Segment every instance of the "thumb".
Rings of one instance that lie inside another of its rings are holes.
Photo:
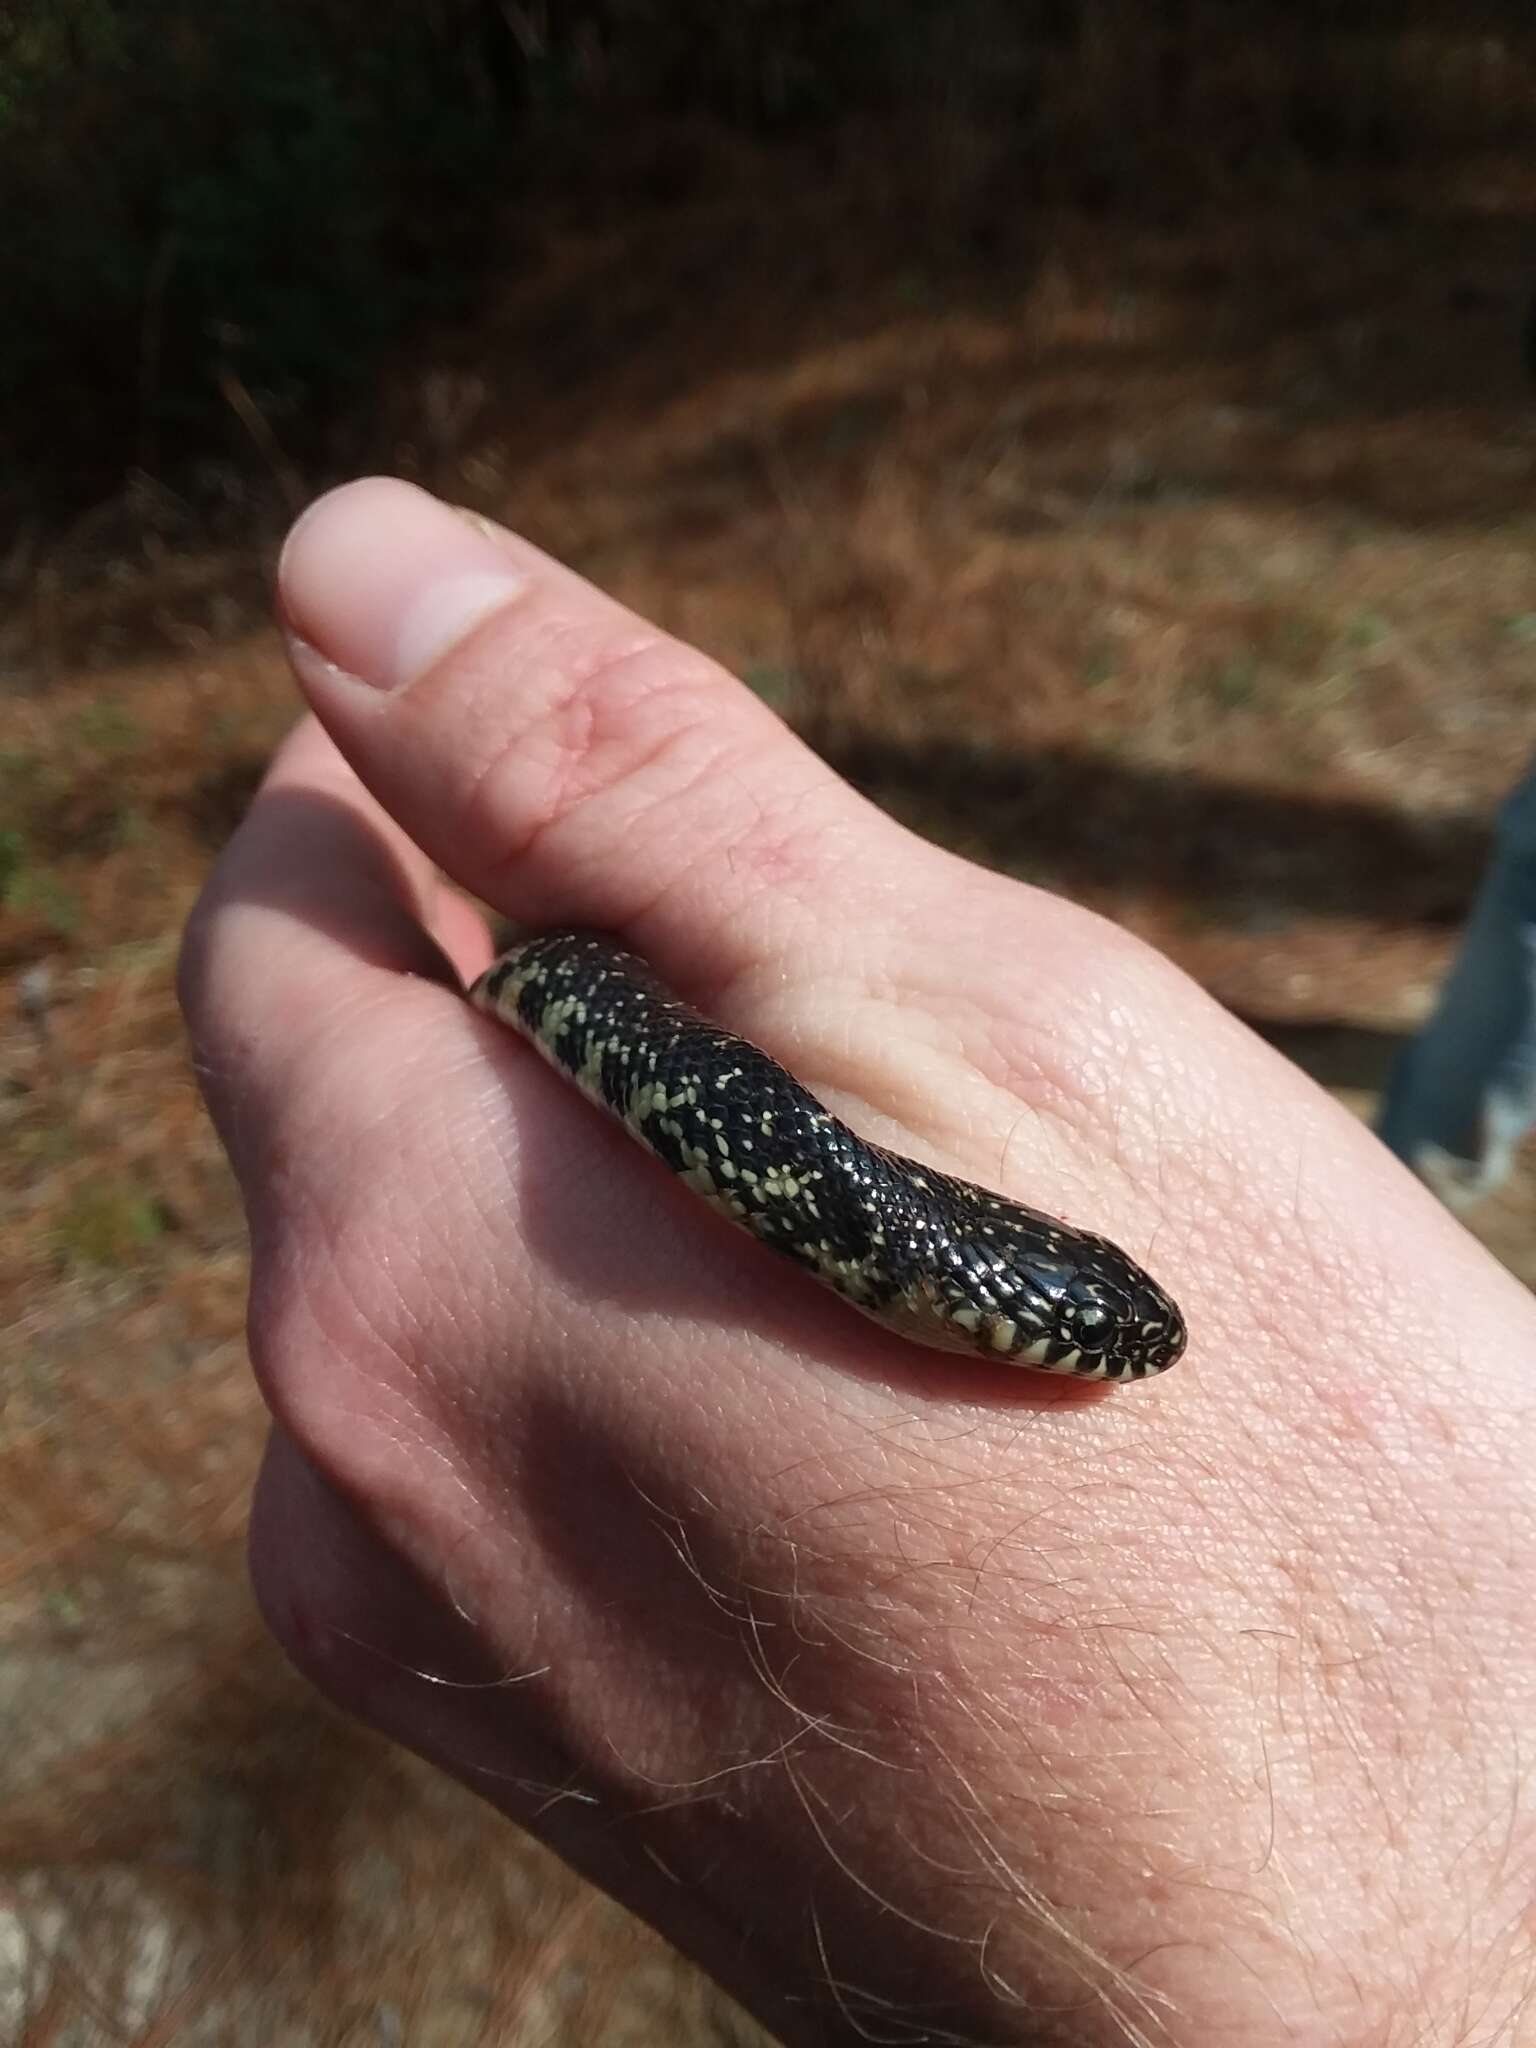
[[[518,922],[594,925],[624,933],[693,988],[729,981],[807,940],[838,946],[835,912],[857,863],[862,919],[870,915],[871,836],[908,837],[843,783],[745,688],[707,658],[651,627],[525,542],[392,479],[349,484],[317,502],[292,531],[280,570],[280,599],[295,641],[294,666],[311,704],[352,766],[420,848],[464,886]]]

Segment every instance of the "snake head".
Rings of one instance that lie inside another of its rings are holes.
[[[1082,1377],[1115,1380],[1150,1377],[1174,1365],[1185,1349],[1187,1334],[1183,1318],[1173,1301],[1154,1281],[1113,1246],[1100,1239],[1101,1256],[1079,1268],[1056,1304],[1064,1353],[1075,1349],[1081,1357],[1070,1366],[1056,1365],[1055,1370],[1069,1370]]]

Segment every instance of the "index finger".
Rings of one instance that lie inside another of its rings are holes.
[[[398,1006],[402,976],[451,985],[472,978],[492,957],[489,933],[471,905],[441,885],[432,863],[370,796],[313,718],[304,718],[279,749],[252,806],[218,861],[186,929],[179,967],[179,989],[206,1098],[239,1169],[261,1155],[297,1073],[308,1065],[317,1039],[331,1032],[356,1033],[361,1012]]]

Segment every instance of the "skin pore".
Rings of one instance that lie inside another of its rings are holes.
[[[252,1527],[256,1585],[285,1649],[331,1697],[457,1774],[696,1956],[786,2040],[1422,2048],[1535,2041],[1536,1846],[1527,1765],[1536,1713],[1531,1617],[1536,1503],[1536,1310],[1368,1133],[1153,952],[1091,914],[923,845],[854,795],[747,691],[519,540],[386,479],[324,498],[289,539],[280,598],[309,715],[284,748],[189,926],[182,989],[209,1101],[242,1182],[252,1227],[252,1356],[275,1422]],[[1162,1380],[1105,1395],[905,1346],[728,1230],[458,991],[493,955],[465,890],[531,929],[574,924],[614,931],[710,1016],[764,1045],[864,1136],[1113,1236],[1169,1284],[1191,1327],[1189,1354]]]

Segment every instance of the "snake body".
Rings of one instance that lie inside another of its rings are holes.
[[[834,1290],[865,1315],[919,1344],[1083,1379],[1136,1380],[1167,1369],[1185,1348],[1184,1321],[1168,1296],[1116,1245],[996,1193],[939,1172],[861,1139],[763,1050],[709,1021],[666,990],[643,961],[600,933],[563,931],[528,939],[503,952],[468,992],[475,1006],[513,1027],[710,1206]]]

